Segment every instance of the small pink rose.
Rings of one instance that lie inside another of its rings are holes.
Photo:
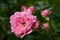
[[[22,11],[26,11],[27,9],[27,7],[25,6],[23,6],[21,7]]]
[[[29,12],[34,12],[34,6],[30,6],[27,10]]]
[[[50,11],[47,9],[46,9],[42,11],[41,15],[44,17],[49,16],[50,15]]]
[[[37,22],[34,22],[32,27],[35,29],[37,29],[39,26],[39,21],[35,21]]]
[[[42,28],[45,29],[43,30],[49,29],[49,24],[48,23],[44,23]]]

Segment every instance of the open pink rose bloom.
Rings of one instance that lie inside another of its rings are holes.
[[[33,16],[32,14],[34,10],[34,6],[32,6],[28,8],[27,8],[24,6],[22,6],[22,10],[24,11],[20,12],[16,12],[12,15],[10,17],[11,29],[12,32],[18,37],[22,38],[27,35],[31,33],[33,30],[34,29],[38,28],[39,23],[38,22],[36,19],[36,16]]]

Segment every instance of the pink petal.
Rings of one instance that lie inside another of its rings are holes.
[[[39,26],[39,21],[37,21],[33,23],[32,28],[37,29]]]
[[[24,12],[25,10],[26,12],[27,8],[26,6],[22,6],[21,8]]]
[[[23,38],[25,35],[25,33],[20,33],[22,34],[14,34],[18,37]]]
[[[32,6],[28,8],[27,10],[28,14],[29,12],[31,15],[34,10],[34,6]]]
[[[28,34],[29,34],[34,30],[30,29],[25,32]]]
[[[21,34],[21,38],[23,38],[25,36],[25,32],[24,34]]]
[[[33,12],[34,10],[34,6],[32,6],[27,9],[30,10]]]

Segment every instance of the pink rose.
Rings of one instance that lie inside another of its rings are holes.
[[[19,12],[15,12],[12,16],[11,14],[10,20],[11,26],[11,31],[18,37],[22,38],[26,35],[30,34],[33,30],[34,29],[38,28],[39,23],[38,22],[36,19],[36,18],[37,17],[32,15],[32,11],[30,8],[29,10],[30,6],[26,11]],[[30,10],[31,12],[27,11]],[[23,10],[25,10],[24,8]]]
[[[44,17],[49,16],[50,15],[50,11],[47,9],[46,9],[42,11],[41,15]]]
[[[49,24],[48,23],[44,23],[42,28],[45,29],[43,30],[49,29]]]
[[[34,10],[34,6],[32,6],[28,8],[27,11],[29,11],[29,9],[32,13]]]
[[[32,6],[28,8],[25,6],[23,6],[21,7],[23,11],[26,11],[30,13],[30,15],[33,11],[34,13],[34,6]]]
[[[22,6],[21,8],[24,12],[25,10],[26,12],[27,8],[26,6]]]
[[[37,21],[33,23],[33,28],[36,29],[39,27],[39,21]]]

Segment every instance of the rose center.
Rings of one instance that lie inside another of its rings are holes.
[[[26,23],[26,22],[23,22],[21,23],[24,28]]]

